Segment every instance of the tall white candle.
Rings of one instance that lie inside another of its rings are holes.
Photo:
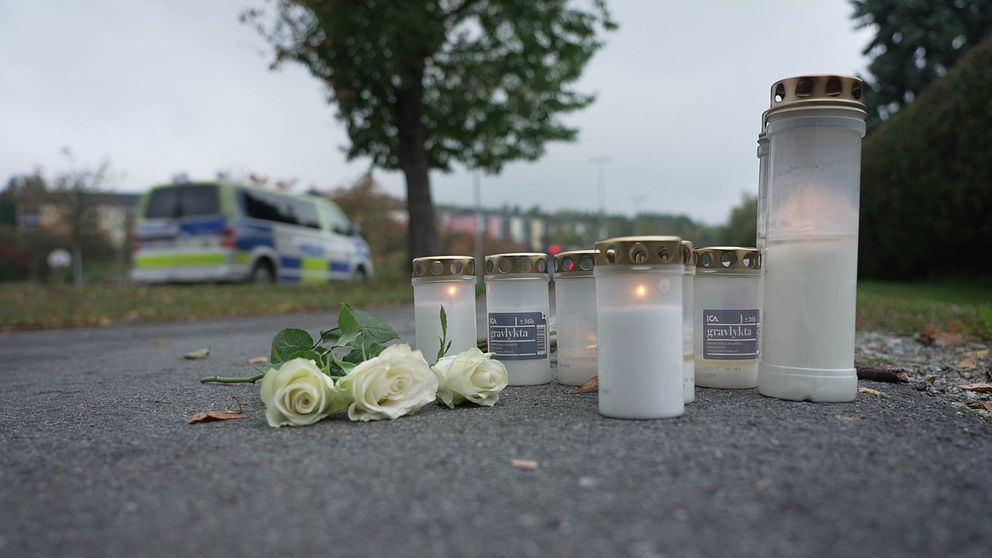
[[[463,256],[439,256],[414,259],[413,273],[415,324],[415,338],[416,346],[428,361],[433,363],[439,354],[442,333],[440,311],[443,305],[447,320],[446,340],[451,342],[447,355],[453,355],[477,345],[475,278],[474,258]]]
[[[854,348],[861,140],[865,132],[864,85],[858,77],[815,75],[780,80],[772,86],[772,100],[767,119],[770,175],[767,194],[767,234],[764,259],[762,353],[758,373],[758,392],[782,399],[832,402],[853,401],[857,393],[857,378],[853,360]]]
[[[596,246],[598,252],[594,274],[596,279],[599,346],[599,410],[604,416],[632,419],[668,418],[681,415],[684,411],[683,371],[684,367],[682,288],[684,270],[681,257],[681,238],[667,236],[624,237],[599,241]]]

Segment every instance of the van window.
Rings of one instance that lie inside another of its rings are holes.
[[[348,219],[337,205],[333,203],[326,203],[322,205],[326,208],[331,230],[336,233],[341,234],[351,234],[352,230],[352,226]]]
[[[272,192],[244,189],[239,189],[239,198],[245,215],[251,218],[297,225],[319,229],[320,222],[315,205],[307,200],[279,194]]]
[[[159,188],[152,191],[148,199],[145,209],[145,218],[176,218],[215,215],[219,213],[218,189],[216,185],[204,184],[193,184],[191,185],[171,186]]]

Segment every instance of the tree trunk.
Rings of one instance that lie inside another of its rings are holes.
[[[424,114],[423,95],[423,61],[418,61],[411,71],[411,79],[409,84],[397,90],[395,107],[399,146],[399,162],[405,176],[407,189],[408,225],[408,256],[412,258],[424,256],[435,255],[437,250],[435,220],[429,180],[429,165],[426,147],[426,129],[423,118]]]

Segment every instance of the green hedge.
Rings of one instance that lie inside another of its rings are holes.
[[[943,76],[928,87],[915,102],[904,108],[866,138],[863,153],[859,269],[863,278],[922,279],[944,276],[988,275],[992,269],[992,40],[991,36],[975,47]]]

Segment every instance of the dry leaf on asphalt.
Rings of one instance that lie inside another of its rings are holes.
[[[268,364],[270,359],[265,354],[260,356],[256,356],[248,359],[248,364],[255,365]]]
[[[971,370],[977,368],[978,363],[978,359],[988,357],[990,353],[989,350],[974,351],[965,353],[963,357],[954,367],[964,370]]]
[[[576,388],[576,389],[568,393],[572,395],[581,394],[598,389],[598,376],[591,377],[592,378]]]
[[[192,360],[204,359],[207,358],[210,352],[210,347],[206,347],[184,354],[183,356],[185,359]]]
[[[238,410],[210,411],[196,413],[188,420],[188,424],[193,424],[203,422],[223,421],[246,418],[241,402],[237,397],[231,397],[238,405]]]
[[[971,391],[978,393],[992,393],[992,384],[986,383],[975,383],[971,384],[961,385],[960,389]]]
[[[527,459],[513,459],[511,463],[513,467],[518,469],[525,470],[535,470],[539,468],[538,462],[533,460]]]
[[[858,393],[863,393],[878,396],[880,397],[883,396],[883,393],[877,390],[871,388],[865,387],[858,387]]]
[[[941,331],[933,327],[927,327],[917,335],[917,339],[922,343],[926,345],[939,345],[951,347],[963,345],[969,340],[964,334]]]
[[[987,411],[992,412],[992,401],[986,401],[970,400],[965,402],[968,407],[982,409]]]

